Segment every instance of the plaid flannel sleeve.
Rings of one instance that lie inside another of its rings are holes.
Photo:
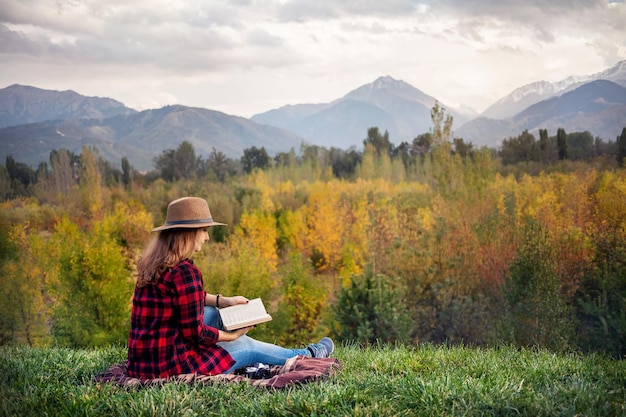
[[[183,338],[194,344],[213,344],[217,343],[219,335],[218,329],[203,324],[204,312],[205,292],[203,288],[202,274],[198,268],[189,261],[180,263],[178,270],[174,275],[174,284],[177,294],[175,298],[176,306],[180,316],[180,324]]]

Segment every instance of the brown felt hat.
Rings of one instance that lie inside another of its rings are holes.
[[[215,222],[212,217],[210,211],[207,201],[201,198],[195,197],[184,197],[173,201],[168,205],[165,224],[152,230],[152,232],[170,229],[189,228],[199,228],[211,226],[226,225],[223,223]]]

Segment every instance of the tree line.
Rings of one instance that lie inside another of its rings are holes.
[[[447,151],[464,159],[475,157],[477,153],[489,152],[498,162],[498,170],[504,174],[525,172],[536,174],[563,160],[593,162],[622,167],[626,156],[626,126],[614,141],[595,137],[588,131],[567,133],[563,128],[558,128],[554,136],[549,136],[548,129],[539,129],[539,139],[526,130],[516,137],[504,138],[497,149],[484,147],[477,150],[473,144],[452,136],[453,118],[445,113],[445,109],[436,103],[431,112],[433,127],[431,131],[417,135],[411,142],[401,142],[396,146],[391,140],[387,131],[381,133],[378,127],[370,127],[363,142],[363,150],[352,147],[346,150],[332,147],[328,149],[319,146],[302,144],[298,152],[294,149],[270,156],[264,147],[253,146],[245,149],[239,159],[228,158],[223,152],[213,148],[210,154],[205,158],[197,154],[192,144],[185,140],[175,149],[166,149],[154,159],[154,169],[146,173],[137,172],[126,157],[121,159],[119,168],[114,166],[111,162],[99,157],[97,149],[89,149],[97,157],[99,168],[107,185],[117,183],[128,187],[132,180],[144,184],[160,179],[169,182],[193,179],[206,179],[226,183],[230,178],[248,175],[257,169],[285,168],[311,164],[330,169],[334,178],[353,180],[359,176],[357,169],[362,163],[368,148],[373,149],[377,156],[384,155],[392,160],[402,163],[408,179],[420,180],[419,170],[426,157],[432,157],[434,150],[442,145],[447,146]],[[48,162],[43,162],[35,169],[8,156],[4,166],[0,165],[0,194],[4,198],[29,194],[28,187],[52,174],[62,172],[66,180],[78,181],[82,156],[63,149],[51,151]]]

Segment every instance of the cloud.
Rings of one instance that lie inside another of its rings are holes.
[[[600,26],[614,32],[622,32],[626,11],[621,3],[618,11],[602,0],[513,1],[457,0],[422,1],[396,0],[367,0],[340,2],[334,0],[203,2],[144,0],[95,2],[41,0],[30,2],[6,0],[0,6],[0,13],[14,43],[24,46],[24,54],[57,54],[58,58],[75,59],[81,58],[95,62],[142,62],[176,70],[190,66],[194,62],[205,68],[216,68],[242,62],[242,56],[237,51],[248,54],[253,46],[293,52],[295,42],[301,42],[304,47],[323,37],[323,33],[336,34],[335,38],[358,42],[354,36],[380,35],[403,30],[429,37],[455,39],[480,47],[481,43],[491,43],[503,48],[517,48],[515,37],[542,43],[554,43],[560,34],[578,31],[587,32]],[[596,36],[598,46],[602,44],[600,36]],[[15,53],[21,48],[10,48]]]
[[[2,35],[9,38],[14,47],[10,48],[11,52],[72,61],[99,63],[106,65],[123,63],[141,65],[153,65],[178,71],[185,68],[193,68],[197,66],[208,69],[217,67],[216,62],[228,64],[231,50],[242,45],[241,37],[231,29],[237,26],[223,9],[218,7],[200,10],[182,8],[174,3],[163,5],[153,2],[103,2],[87,6],[78,2],[60,2],[56,9],[44,2],[27,9],[23,3],[10,0],[4,3],[0,11],[5,18],[5,29]]]
[[[305,22],[310,20],[331,19],[338,19],[346,17],[379,16],[403,16],[414,11],[415,7],[411,1],[405,0],[384,0],[386,1],[375,0],[341,1],[329,0],[303,0],[299,1],[288,1],[276,8],[277,15],[281,21],[288,21]]]
[[[430,12],[437,14],[441,14],[457,21],[458,35],[463,36],[468,32],[472,38],[478,32],[493,30],[503,34],[515,32],[526,35],[540,42],[550,43],[557,41],[559,33],[574,31],[602,33],[607,24],[614,25],[616,20],[622,20],[626,11],[623,6],[617,10],[609,5],[606,0],[557,0],[553,1],[537,0],[518,1],[486,0],[438,0],[430,3]],[[623,34],[624,26],[620,27]]]
[[[160,103],[167,98],[185,104],[241,112],[249,114],[263,110],[268,104],[332,100],[384,74],[406,81],[432,95],[482,108],[524,83],[599,71],[626,57],[626,4],[601,0],[479,0],[210,0],[106,0],[4,0],[0,2],[0,58],[4,64],[0,80],[8,85],[16,82],[44,86],[56,85],[98,95],[121,94],[112,98],[129,103]]]

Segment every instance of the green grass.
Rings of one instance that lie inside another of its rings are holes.
[[[328,380],[281,391],[268,391],[243,384],[201,385],[168,384],[158,387],[127,389],[109,385],[99,386],[91,382],[94,375],[112,364],[125,359],[126,351],[122,346],[88,350],[53,348],[0,347],[0,415],[5,416],[321,416],[615,416],[626,415],[626,362],[595,355],[561,354],[509,347],[482,349],[423,345],[415,348],[383,346],[368,348],[341,345],[335,352],[344,367]]]

